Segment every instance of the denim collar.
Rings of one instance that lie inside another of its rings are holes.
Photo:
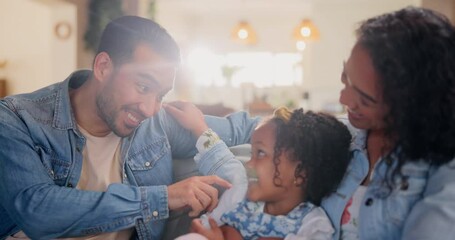
[[[77,128],[70,99],[69,92],[70,88],[74,89],[79,87],[87,80],[91,73],[91,70],[81,70],[73,72],[67,79],[66,78],[63,82],[56,84],[55,103],[53,122],[53,127],[55,128],[64,130]]]

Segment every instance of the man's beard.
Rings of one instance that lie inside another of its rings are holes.
[[[116,110],[115,104],[115,100],[113,98],[110,94],[110,88],[108,87],[104,89],[100,93],[96,98],[97,115],[106,123],[111,130],[115,134],[120,137],[125,137],[130,136],[131,132],[126,134],[121,132],[119,128],[116,124],[116,120],[119,114],[119,110]]]

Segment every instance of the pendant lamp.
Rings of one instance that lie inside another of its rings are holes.
[[[233,40],[239,43],[248,45],[252,45],[257,43],[257,37],[255,32],[251,26],[247,21],[240,21],[233,29],[231,33],[231,36]]]
[[[299,41],[312,41],[319,40],[320,36],[319,31],[312,21],[308,19],[303,19],[300,23],[294,30],[293,36],[294,40]]]

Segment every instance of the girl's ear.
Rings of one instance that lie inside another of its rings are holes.
[[[113,64],[109,56],[106,52],[101,52],[96,55],[93,66],[93,72],[94,76],[97,81],[103,81],[109,77],[113,69]]]
[[[296,167],[295,169],[294,176],[294,185],[298,187],[302,186],[305,182],[307,177],[306,175],[306,171],[304,169],[303,171],[303,166],[300,162]]]

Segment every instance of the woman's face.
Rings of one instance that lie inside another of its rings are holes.
[[[252,136],[252,151],[251,160],[247,162],[247,167],[256,172],[257,179],[250,179],[247,197],[250,201],[281,202],[289,198],[291,194],[301,195],[301,187],[294,184],[294,173],[298,163],[289,160],[283,152],[279,158],[280,162],[278,165],[278,169],[279,173],[278,180],[281,184],[277,187],[274,183],[274,178],[276,169],[273,161],[276,132],[276,127],[274,123],[268,122],[256,128]]]
[[[350,57],[344,64],[344,68],[342,73],[341,80],[344,86],[340,93],[340,103],[346,107],[350,123],[356,128],[368,130],[380,130],[384,128],[383,120],[386,113],[386,107],[382,100],[382,91],[379,77],[374,68],[368,52],[360,45],[356,44],[352,50]]]

